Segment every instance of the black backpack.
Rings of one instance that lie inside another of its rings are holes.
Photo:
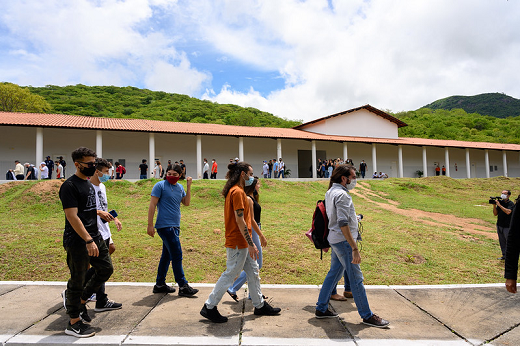
[[[311,229],[307,232],[307,236],[311,239],[316,249],[320,249],[321,253],[320,258],[322,259],[323,250],[331,247],[327,239],[329,233],[328,224],[328,218],[326,213],[325,200],[317,200],[316,207],[313,216]]]

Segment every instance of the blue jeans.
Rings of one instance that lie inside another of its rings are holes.
[[[147,175],[145,174],[143,175],[142,173],[140,176],[140,179],[147,179]]]
[[[346,270],[349,281],[351,285],[351,289],[358,312],[362,319],[369,319],[373,314],[370,309],[367,298],[365,289],[363,283],[363,276],[359,264],[352,264],[352,250],[347,241],[331,244],[331,267],[323,283],[318,299],[316,310],[323,312],[327,311],[331,294],[334,288]]]
[[[278,176],[278,177],[285,178],[284,174],[284,170],[280,170]]]
[[[166,276],[171,262],[175,280],[178,284],[181,287],[188,283],[185,277],[182,265],[182,250],[179,237],[180,233],[180,227],[168,227],[166,228],[157,229],[157,233],[161,237],[163,244],[162,254],[159,262],[156,281],[157,286],[161,286],[166,284]]]
[[[238,278],[237,278],[233,284],[228,290],[230,293],[235,294],[242,286],[246,281],[247,280],[247,276],[245,272],[246,271],[242,271]],[[253,230],[252,231],[252,239],[254,243],[259,251],[258,260],[257,258],[258,269],[260,270],[262,266],[263,261],[262,252],[262,248],[261,246],[259,237],[257,233]]]
[[[346,271],[345,270],[343,274],[344,280],[344,291],[349,292],[351,292],[350,283],[348,279],[348,275]],[[335,286],[331,294],[332,295],[338,294],[337,293],[337,287]]]
[[[209,296],[205,304],[208,309],[213,309],[220,301],[227,290],[241,270],[245,271],[247,276],[248,288],[252,301],[253,306],[260,309],[264,304],[260,286],[260,282],[258,272],[258,264],[250,256],[247,248],[242,249],[234,248],[226,248],[227,258],[226,265],[226,269],[217,282],[213,290]]]

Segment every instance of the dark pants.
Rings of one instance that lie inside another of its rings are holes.
[[[364,178],[366,173],[364,172],[366,171],[361,171],[361,175],[363,179]]]
[[[507,244],[507,240],[509,232],[509,227],[502,227],[497,225],[497,232],[499,240],[499,244],[501,249],[502,257],[505,257],[506,253]]]
[[[19,180],[24,180],[25,176],[22,174],[18,174],[20,175],[16,175],[16,179]]]
[[[181,287],[188,283],[185,277],[182,265],[182,250],[179,237],[180,233],[180,227],[169,227],[165,228],[157,229],[157,233],[161,237],[163,244],[162,254],[159,262],[156,283],[159,287],[166,284],[166,276],[171,262],[172,268],[175,280],[178,284]]]
[[[96,293],[96,300],[100,302],[105,302],[107,298],[107,296],[105,293],[105,283],[103,283],[100,287],[95,293]],[[95,272],[95,269],[91,266],[86,273],[85,282],[86,284],[91,279]],[[109,237],[108,239],[104,240],[105,244],[106,244],[107,248],[109,247],[110,239]]]
[[[78,318],[81,310],[81,299],[86,301],[93,293],[98,291],[101,285],[109,279],[113,272],[113,268],[109,252],[104,240],[101,236],[94,238],[99,250],[99,257],[89,257],[86,245],[83,245],[65,248],[67,255],[67,262],[70,272],[71,278],[68,280],[66,301],[67,313],[71,318]],[[94,269],[94,273],[90,279],[85,284],[85,279],[87,272],[89,263]]]
[[[216,173],[211,173],[211,179],[216,179],[217,173],[215,172]]]
[[[208,179],[208,174],[209,173],[205,172],[203,174],[203,179]]]

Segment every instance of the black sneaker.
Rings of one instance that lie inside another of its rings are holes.
[[[88,314],[86,304],[81,304],[81,311],[79,315],[79,316],[81,319],[81,320],[86,322],[89,323],[93,320],[91,318]]]
[[[172,293],[176,292],[176,289],[174,287],[166,285],[157,286],[159,285],[154,285],[153,289],[153,293]]]
[[[256,308],[255,306],[254,313],[256,315],[270,315],[270,316],[279,314],[281,311],[281,309],[279,308],[274,308],[269,305],[266,301],[264,301],[264,305],[260,308]]]
[[[334,318],[338,316],[337,313],[333,312],[329,309],[328,309],[324,312],[322,312],[318,310],[315,310],[315,317],[319,319],[330,318]]]
[[[374,314],[368,319],[363,319],[363,323],[370,326],[380,328],[387,328],[390,323],[389,321],[385,320]]]
[[[179,292],[178,294],[179,296],[190,297],[194,296],[199,290],[193,288],[186,283],[185,285],[179,288]]]
[[[104,303],[102,302],[97,301],[96,304],[96,306],[94,310],[95,312],[99,312],[115,310],[123,308],[121,303],[117,303],[107,298],[105,302]]]
[[[66,290],[63,290],[61,294],[63,301],[63,306],[65,310],[66,311],[67,311],[66,304],[66,291],[68,290],[64,289]]]
[[[69,320],[69,322],[67,327],[65,330],[65,334],[74,336],[79,338],[83,338],[90,337],[95,335],[95,332],[93,328],[89,325],[84,323],[80,320],[79,321],[72,325],[71,325]]]
[[[204,305],[202,309],[201,308],[200,314],[204,317],[215,323],[224,323],[228,321],[228,318],[220,314],[216,306],[212,309],[208,309],[204,303]]]

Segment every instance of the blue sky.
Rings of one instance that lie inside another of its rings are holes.
[[[396,111],[416,109],[437,99],[453,95],[472,95],[489,92],[502,92],[520,99],[520,85],[516,77],[520,68],[520,6],[517,1],[495,0],[458,0],[417,1],[357,0],[342,1],[328,0],[194,0],[190,1],[158,0],[0,0],[0,81],[36,86],[73,84],[131,86],[184,94],[217,102],[258,108],[286,118],[308,120],[367,104],[386,110]]]

